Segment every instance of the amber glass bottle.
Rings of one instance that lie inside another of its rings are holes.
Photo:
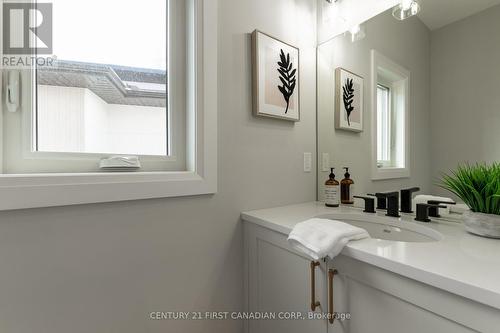
[[[354,181],[350,178],[349,169],[348,167],[344,167],[345,171],[346,169],[345,177],[341,182],[341,203],[344,204],[352,204],[354,203],[353,198],[353,189]]]
[[[325,205],[328,207],[340,207],[339,192],[340,188],[339,183],[335,178],[334,169],[335,168],[331,168],[331,172],[329,176],[329,178],[325,183]]]

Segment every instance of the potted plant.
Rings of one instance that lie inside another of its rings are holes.
[[[461,199],[471,210],[463,214],[463,221],[468,232],[485,237],[500,238],[500,163],[494,163],[490,165],[480,163],[473,165],[467,164],[459,165],[456,170],[442,176],[442,180],[440,187],[453,193]]]

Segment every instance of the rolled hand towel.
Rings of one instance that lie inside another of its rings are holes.
[[[366,230],[338,221],[326,219],[315,218],[299,223],[295,226],[289,235],[288,240],[289,244],[295,249],[306,254],[314,260],[318,260],[327,257],[332,259],[338,255],[349,241],[362,239],[370,237]]]

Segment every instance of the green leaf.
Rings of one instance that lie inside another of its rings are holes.
[[[500,163],[494,163],[490,165],[484,164],[479,164],[471,165],[467,163],[458,165],[457,169],[447,174],[442,174],[441,181],[437,184],[442,188],[449,191],[457,196],[465,202],[473,211],[488,214],[493,214],[500,215]]]

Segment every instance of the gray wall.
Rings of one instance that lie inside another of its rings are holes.
[[[153,321],[147,319],[149,311],[237,311],[243,308],[242,230],[238,215],[245,210],[311,201],[316,198],[315,173],[303,173],[303,152],[315,152],[316,100],[315,80],[316,0],[219,0],[219,193],[213,196],[167,199],[4,212],[0,212],[0,331],[9,333],[152,332],[241,332],[243,323],[236,321]],[[272,119],[254,118],[251,114],[250,33],[256,28],[299,46],[301,53],[301,122],[296,124]]]
[[[322,152],[329,152],[331,165],[337,168],[337,179],[343,179],[343,166],[349,166],[351,174],[355,182],[355,193],[362,194],[375,191],[396,190],[406,186],[420,186],[424,192],[430,190],[430,157],[429,146],[430,142],[429,83],[430,65],[429,61],[430,43],[430,34],[428,28],[416,17],[401,22],[394,19],[389,10],[366,22],[366,38],[353,44],[348,36],[341,35],[321,45],[318,50],[318,152],[321,159]],[[375,49],[412,72],[410,85],[411,93],[410,116],[411,178],[377,181],[371,181],[371,116],[370,87],[371,49]],[[356,73],[364,78],[364,132],[356,133],[334,129],[335,70],[339,66]],[[319,172],[318,183],[319,198],[323,197],[324,183],[328,177],[329,172]]]
[[[447,172],[461,162],[500,161],[500,5],[485,11],[457,22],[435,31],[431,35],[431,91],[432,167],[436,179],[441,172]],[[443,193],[437,187],[436,192]]]

